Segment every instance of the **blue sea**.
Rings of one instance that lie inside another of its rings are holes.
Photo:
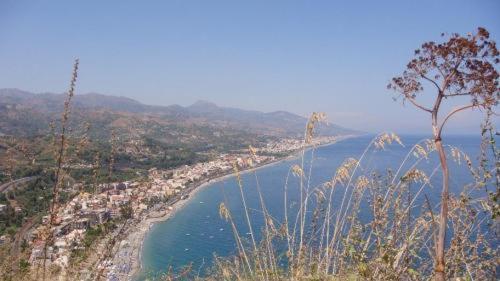
[[[174,271],[192,263],[192,270],[202,275],[205,270],[210,267],[214,256],[227,256],[235,254],[235,243],[229,224],[219,217],[218,209],[221,202],[225,202],[238,225],[240,234],[246,235],[248,229],[245,224],[238,184],[234,176],[212,184],[193,195],[181,210],[168,220],[154,225],[144,240],[142,255],[142,271],[138,277],[139,281],[166,271],[170,266]],[[258,233],[262,226],[262,216],[257,189],[257,180],[260,187],[268,211],[278,220],[282,220],[284,211],[284,186],[290,167],[301,162],[302,158],[298,157],[258,169],[254,172],[249,172],[242,175],[243,186],[248,206],[250,210],[254,229]],[[305,173],[308,174],[311,166],[311,186],[315,186],[330,180],[341,163],[349,157],[358,159],[374,136],[364,136],[348,139],[305,152]],[[396,170],[414,144],[426,138],[425,136],[402,136],[403,147],[397,144],[387,145],[384,150],[369,150],[361,164],[362,170],[383,172],[389,169]],[[477,164],[481,139],[477,136],[451,136],[444,138],[444,144],[456,146],[469,155],[473,162]],[[474,182],[464,160],[460,165],[450,159],[450,191],[458,193],[464,185]],[[424,192],[434,204],[439,201],[441,189],[440,183],[441,175],[439,168],[431,180],[431,185],[426,187]],[[299,200],[297,177],[290,177],[289,181],[288,206]],[[435,153],[429,159],[421,162],[417,167],[431,174],[439,164]],[[417,159],[410,155],[406,168],[410,167]],[[422,202],[422,198],[417,199],[417,204]]]

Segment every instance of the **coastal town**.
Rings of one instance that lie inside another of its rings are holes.
[[[0,0],[0,275],[0,281],[304,281],[383,280],[406,281],[475,281],[500,280],[500,19],[500,0],[462,1],[68,1]]]
[[[42,224],[29,233],[28,242],[32,249],[29,263],[33,265],[45,263],[57,268],[64,269],[69,266],[72,254],[79,249],[84,249],[85,236],[89,230],[118,219],[134,219],[137,223],[152,217],[165,217],[173,210],[172,205],[177,202],[186,200],[189,196],[191,191],[203,183],[219,177],[259,166],[279,160],[276,155],[283,154],[288,155],[305,147],[314,146],[335,142],[337,137],[319,137],[312,143],[306,144],[302,141],[293,139],[285,139],[275,142],[271,142],[261,148],[251,148],[245,152],[222,154],[216,159],[206,162],[202,162],[189,166],[185,165],[171,170],[150,169],[146,178],[141,180],[100,184],[95,192],[81,192],[65,205],[59,208],[56,218],[50,226],[54,242],[46,246],[43,231],[49,226],[50,216],[43,217]],[[131,265],[124,264],[118,265],[110,258],[100,264],[102,270],[109,280],[122,280],[116,276],[124,275],[128,276],[134,271]],[[126,239],[118,247],[128,245]]]

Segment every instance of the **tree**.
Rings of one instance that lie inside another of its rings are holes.
[[[28,272],[30,266],[29,262],[24,259],[20,259],[19,264],[19,268],[22,273],[24,273]]]
[[[131,204],[132,203],[128,203],[121,206],[120,207],[120,213],[122,218],[125,219],[129,219],[133,217],[133,210]]]
[[[21,245],[22,252],[23,252],[27,251],[25,250],[28,249],[29,245],[26,239],[23,239]]]
[[[498,80],[499,75],[494,66],[499,63],[499,52],[494,41],[490,40],[488,30],[479,27],[477,33],[464,36],[453,34],[449,36],[441,35],[448,38],[444,43],[427,42],[415,51],[415,57],[407,65],[406,69],[401,76],[394,77],[388,87],[398,92],[404,101],[408,101],[419,109],[429,113],[431,117],[433,138],[439,157],[443,176],[442,183],[441,205],[437,240],[435,244],[435,280],[445,280],[445,251],[446,225],[448,216],[449,172],[445,153],[442,141],[442,132],[445,125],[450,118],[459,112],[469,109],[480,109],[490,110],[498,104],[500,93]],[[459,97],[467,98],[467,103],[463,105],[450,110],[443,118],[439,118],[440,110],[444,101]],[[436,95],[432,107],[426,106],[417,101],[417,97],[424,93],[424,84],[429,85]]]

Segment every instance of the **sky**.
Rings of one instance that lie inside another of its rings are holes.
[[[0,0],[0,88],[17,88],[34,92],[63,92],[67,89],[74,57],[80,59],[77,94],[92,92],[133,98],[143,103],[152,105],[191,104],[198,100],[207,100],[219,105],[267,112],[284,110],[306,116],[315,111],[325,112],[332,123],[370,132],[393,131],[401,133],[430,133],[430,116],[408,105],[393,101],[394,93],[385,88],[391,78],[401,73],[417,47],[426,41],[439,40],[442,32],[464,34],[475,31],[479,26],[487,28],[495,41],[500,41],[500,1],[491,0],[461,1],[192,1],[188,0],[152,1],[44,1]],[[456,117],[445,129],[445,133],[478,133],[481,116],[481,112],[464,112]]]

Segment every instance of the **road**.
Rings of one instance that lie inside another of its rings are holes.
[[[10,187],[14,186],[15,188],[18,184],[22,184],[30,181],[38,177],[34,176],[30,176],[32,177],[26,177],[14,180],[0,185],[0,192],[4,193],[5,192],[9,191]]]

